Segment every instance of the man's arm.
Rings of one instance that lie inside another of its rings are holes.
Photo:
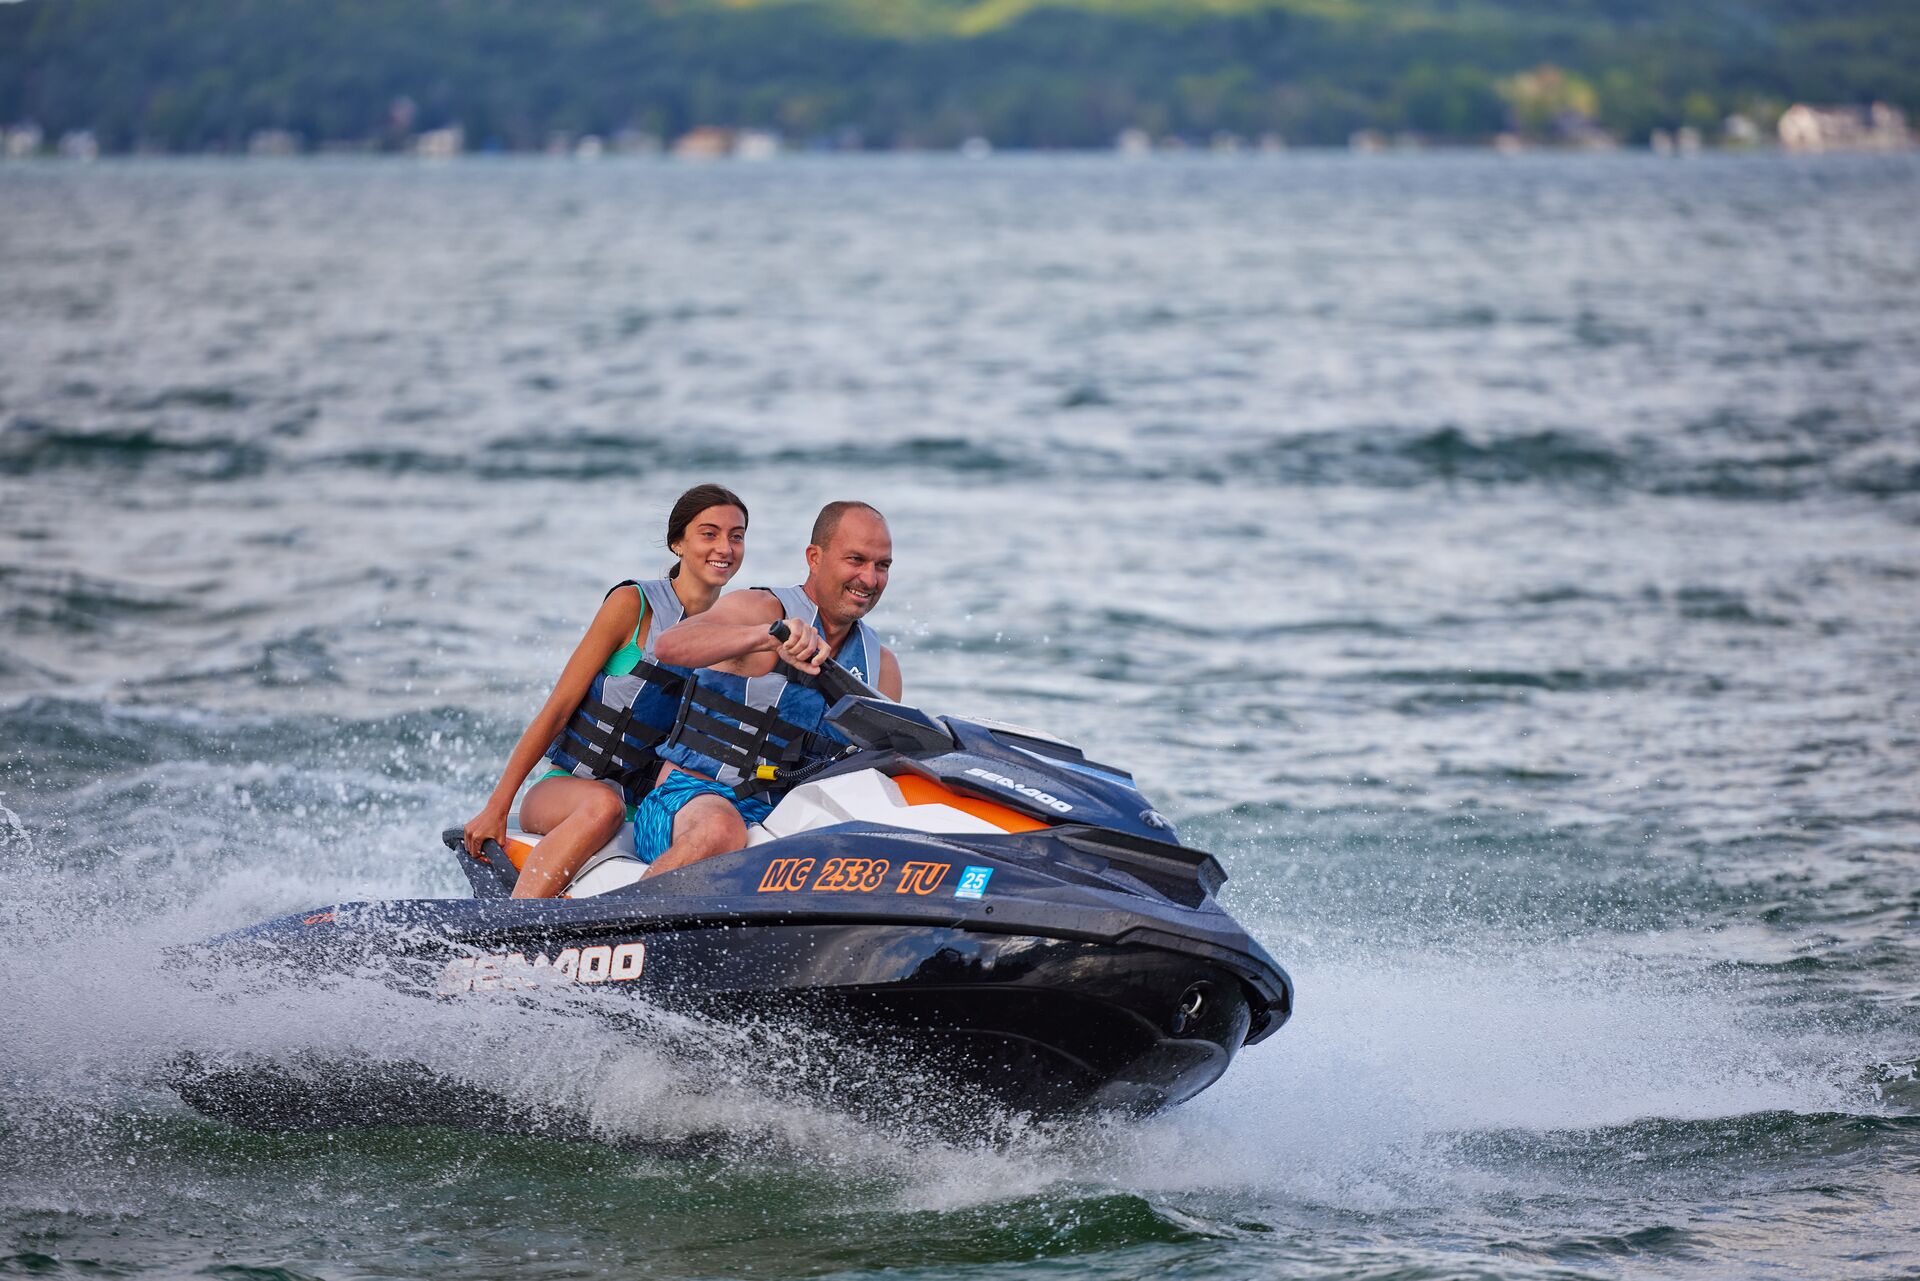
[[[891,650],[883,646],[881,652],[877,685],[880,692],[888,698],[898,702],[902,696],[903,684],[900,666],[897,659]]]
[[[707,611],[686,619],[661,633],[654,646],[657,661],[680,667],[709,667],[755,653],[770,652],[779,647],[767,628],[780,617],[779,601],[769,593],[754,589],[725,594]]]
[[[756,655],[776,653],[794,668],[811,674],[819,670],[818,660],[830,651],[811,624],[788,618],[789,639],[783,643],[775,639],[767,628],[781,616],[778,599],[766,591],[750,590],[726,594],[710,609],[663,632],[655,645],[655,658],[661,663],[683,667],[703,668],[733,664]],[[763,670],[772,669],[769,661]]]

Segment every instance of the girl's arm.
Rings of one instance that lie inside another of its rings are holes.
[[[521,784],[586,694],[594,677],[633,632],[640,619],[640,592],[616,591],[605,600],[563,670],[550,695],[519,738],[496,785],[481,812],[465,825],[465,844],[470,853],[478,853],[485,840],[504,838],[506,819]]]

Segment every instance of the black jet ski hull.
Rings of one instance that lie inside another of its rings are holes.
[[[905,1080],[935,1081],[978,1103],[1040,1115],[1091,1109],[1145,1114],[1190,1098],[1220,1078],[1247,1037],[1251,1014],[1245,985],[1220,964],[1150,945],[857,921],[634,929],[631,923],[611,921],[565,934],[490,930],[431,943],[413,928],[404,940],[377,928],[352,941],[334,934],[324,955],[285,950],[286,934],[270,928],[250,940],[263,975],[319,975],[328,960],[354,970],[377,953],[395,985],[434,1000],[499,1000],[557,985],[590,992],[598,1008],[616,1018],[633,1003],[700,1018],[819,1034],[818,1045],[860,1052],[869,1068],[853,1072],[830,1052],[800,1063],[818,1071],[810,1083],[804,1071],[784,1084],[829,1105],[861,1108]],[[434,1122],[516,1127],[512,1097],[446,1090],[407,1065],[305,1067],[290,1073],[268,1065],[215,1065],[181,1064],[174,1082],[188,1102],[209,1115],[262,1129]],[[305,930],[310,914],[284,923]]]
[[[641,998],[660,1008],[735,1023],[748,1019],[801,1026],[883,1053],[899,1069],[958,1078],[987,1099],[1022,1110],[1055,1111],[1093,1107],[1146,1113],[1191,1097],[1220,1077],[1245,1039],[1251,1016],[1245,990],[1232,974],[1202,960],[1142,944],[1111,945],[1032,934],[984,934],[962,929],[851,922],[701,928],[612,935],[599,944],[618,959],[622,948],[645,950],[636,980],[604,979],[596,985],[609,996]],[[537,983],[540,944],[523,950],[491,950],[449,962],[435,981],[435,991],[459,994]],[[551,967],[566,949],[544,953]]]
[[[328,974],[384,974],[393,985],[430,1000],[507,1000],[551,986],[584,989],[614,1018],[654,1008],[754,1026],[804,1028],[886,1067],[866,1074],[838,1071],[831,1050],[815,1056],[833,1104],[871,1102],[836,1092],[894,1078],[950,1083],[965,1097],[1037,1114],[1092,1109],[1145,1113],[1188,1099],[1219,1078],[1241,1048],[1271,1035],[1292,1013],[1291,979],[1214,900],[1224,875],[1210,855],[1177,844],[1166,824],[1107,776],[1057,780],[1003,750],[1001,757],[956,752],[937,757],[937,782],[961,789],[970,777],[1055,817],[1037,830],[953,834],[854,821],[811,829],[603,893],[572,900],[511,900],[512,870],[501,856],[473,858],[448,834],[477,897],[343,905],[285,917],[212,941],[210,951],[279,982],[323,982]],[[491,1124],[515,1115],[515,1088],[484,1100],[463,1086],[441,1099],[408,1063],[354,1082],[303,1068],[189,1064],[176,1081],[187,1100],[212,1115],[265,1127],[376,1124],[399,1120]],[[1060,821],[1058,809],[1091,811],[1102,787],[1136,808],[1105,825]],[[896,770],[932,769],[909,756],[883,755],[879,763]],[[954,723],[956,736],[983,735]]]

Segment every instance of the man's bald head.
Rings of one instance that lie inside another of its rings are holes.
[[[819,512],[813,525],[810,537],[810,545],[824,549],[829,547],[845,516],[850,511],[865,511],[885,526],[885,517],[870,504],[856,500],[839,500],[827,503]]]

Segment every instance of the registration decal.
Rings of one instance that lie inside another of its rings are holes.
[[[811,888],[816,892],[869,892],[882,886],[890,867],[888,859],[848,858],[829,858]]]
[[[804,889],[815,865],[815,860],[811,858],[777,858],[770,861],[757,889],[758,893],[777,892],[791,892]]]
[[[982,899],[994,869],[990,867],[978,866],[966,866],[954,894],[955,898]]]
[[[903,865],[895,893],[900,894],[912,893],[921,897],[930,894],[940,886],[951,866],[947,863],[912,861]]]

